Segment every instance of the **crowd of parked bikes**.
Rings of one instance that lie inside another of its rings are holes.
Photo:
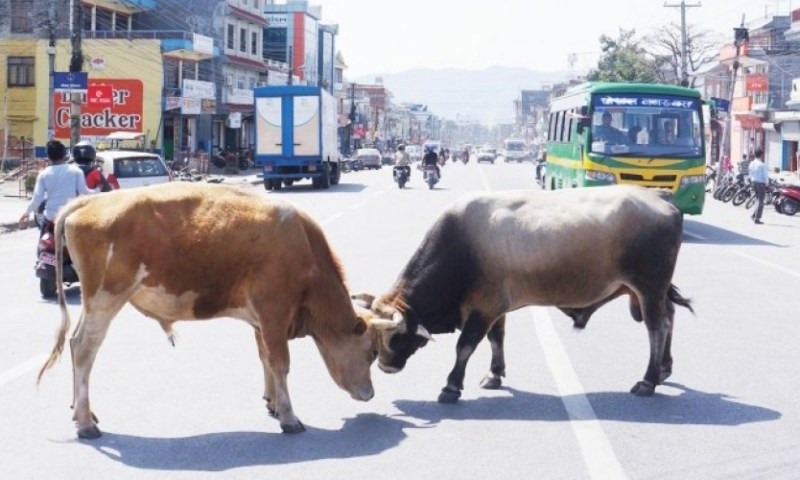
[[[720,182],[716,182],[717,172],[710,165],[707,169],[706,182],[706,191],[713,194],[714,199],[737,206],[743,206],[748,210],[756,204],[755,190],[746,171],[736,173],[732,171],[726,173]],[[800,209],[800,185],[779,182],[774,179],[770,179],[765,194],[764,205],[772,205],[777,212],[791,216],[795,215]]]

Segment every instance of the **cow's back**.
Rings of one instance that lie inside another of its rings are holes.
[[[459,219],[463,233],[471,239],[481,275],[491,282],[504,283],[519,304],[532,303],[567,305],[605,295],[616,289],[629,263],[650,262],[653,269],[670,269],[669,278],[681,237],[681,219],[679,211],[657,193],[642,188],[617,186],[547,192],[531,192],[483,195],[466,199],[455,204],[447,214]]]
[[[247,307],[248,299],[275,290],[292,290],[292,282],[302,282],[313,274],[315,266],[300,214],[287,202],[271,200],[235,187],[179,183],[116,192],[83,200],[80,208],[66,218],[65,229],[67,241],[81,276],[85,298],[101,290],[113,295],[125,292],[135,280],[154,298],[158,294],[185,298],[192,306],[192,318],[210,318],[232,309]]]

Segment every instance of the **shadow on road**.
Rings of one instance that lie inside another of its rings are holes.
[[[689,219],[684,219],[684,234],[683,239],[684,243],[727,245],[755,245],[784,247],[786,246],[776,244],[729,230],[721,228]]]
[[[280,190],[276,191],[271,191],[270,193],[276,194],[297,192],[322,193],[358,193],[364,190],[367,186],[360,183],[347,183],[343,177],[341,184],[333,185],[328,189],[314,189],[312,183],[304,184],[296,184],[289,187],[284,187]]]
[[[637,397],[627,392],[602,392],[585,394],[599,420],[640,423],[684,425],[721,425],[730,426],[776,420],[782,416],[779,412],[765,408],[732,401],[730,397],[723,394],[701,392],[667,381],[664,385],[679,389],[683,392],[677,396],[658,394],[649,398]],[[511,394],[507,397],[487,397],[471,400],[463,400],[455,405],[440,404],[432,401],[394,401],[395,406],[407,416],[424,420],[431,424],[437,424],[443,420],[506,420],[560,422],[569,420],[562,397],[531,393],[505,387],[501,388]]]
[[[250,466],[298,463],[324,459],[349,458],[375,455],[394,447],[406,438],[405,428],[418,428],[406,421],[375,414],[361,414],[353,418],[346,419],[342,430],[324,430],[306,426],[307,431],[298,435],[258,432],[235,432],[213,433],[181,438],[148,438],[105,432],[100,439],[80,443],[92,447],[110,459],[139,469],[202,471],[221,471]]]

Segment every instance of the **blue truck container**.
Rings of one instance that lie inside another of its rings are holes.
[[[256,124],[254,162],[263,171],[264,185],[267,190],[276,190],[302,179],[311,179],[314,189],[325,189],[338,183],[341,175],[340,165],[342,158],[338,144],[338,121],[335,100],[324,88],[310,86],[269,86],[256,88],[254,94]]]

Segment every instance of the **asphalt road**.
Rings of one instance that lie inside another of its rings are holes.
[[[653,398],[637,398],[627,391],[644,374],[649,350],[645,328],[629,318],[626,299],[613,302],[596,313],[585,331],[574,331],[569,320],[553,308],[528,308],[510,313],[507,328],[507,376],[501,391],[480,390],[477,383],[488,370],[490,353],[484,341],[468,366],[462,399],[458,405],[439,405],[435,400],[453,363],[456,335],[441,335],[410,359],[405,370],[392,376],[373,369],[376,398],[359,404],[334,385],[310,339],[291,342],[292,366],[289,383],[294,409],[309,431],[295,436],[281,434],[278,422],[268,416],[262,400],[262,375],[250,327],[228,319],[177,325],[177,347],[171,347],[157,324],[127,307],[116,317],[95,363],[91,388],[93,406],[105,435],[96,441],[78,441],[70,416],[71,370],[68,352],[37,388],[34,375],[50,350],[60,319],[56,304],[40,300],[32,267],[36,235],[32,229],[0,236],[0,305],[0,478],[74,478],[155,479],[168,478],[379,478],[383,479],[588,478],[797,478],[800,473],[800,334],[797,329],[800,270],[800,220],[766,210],[764,226],[753,225],[745,210],[709,200],[704,215],[688,218],[674,282],[695,304],[697,315],[678,309],[673,346],[674,374]],[[445,166],[441,183],[430,192],[415,169],[408,189],[398,190],[391,180],[391,169],[349,173],[330,191],[315,191],[303,183],[279,192],[263,193],[287,199],[310,212],[323,226],[346,269],[351,290],[381,293],[393,282],[433,221],[450,202],[471,191],[528,189],[534,187],[532,164],[474,164]],[[71,287],[68,297],[74,325],[79,312],[79,287]]]

